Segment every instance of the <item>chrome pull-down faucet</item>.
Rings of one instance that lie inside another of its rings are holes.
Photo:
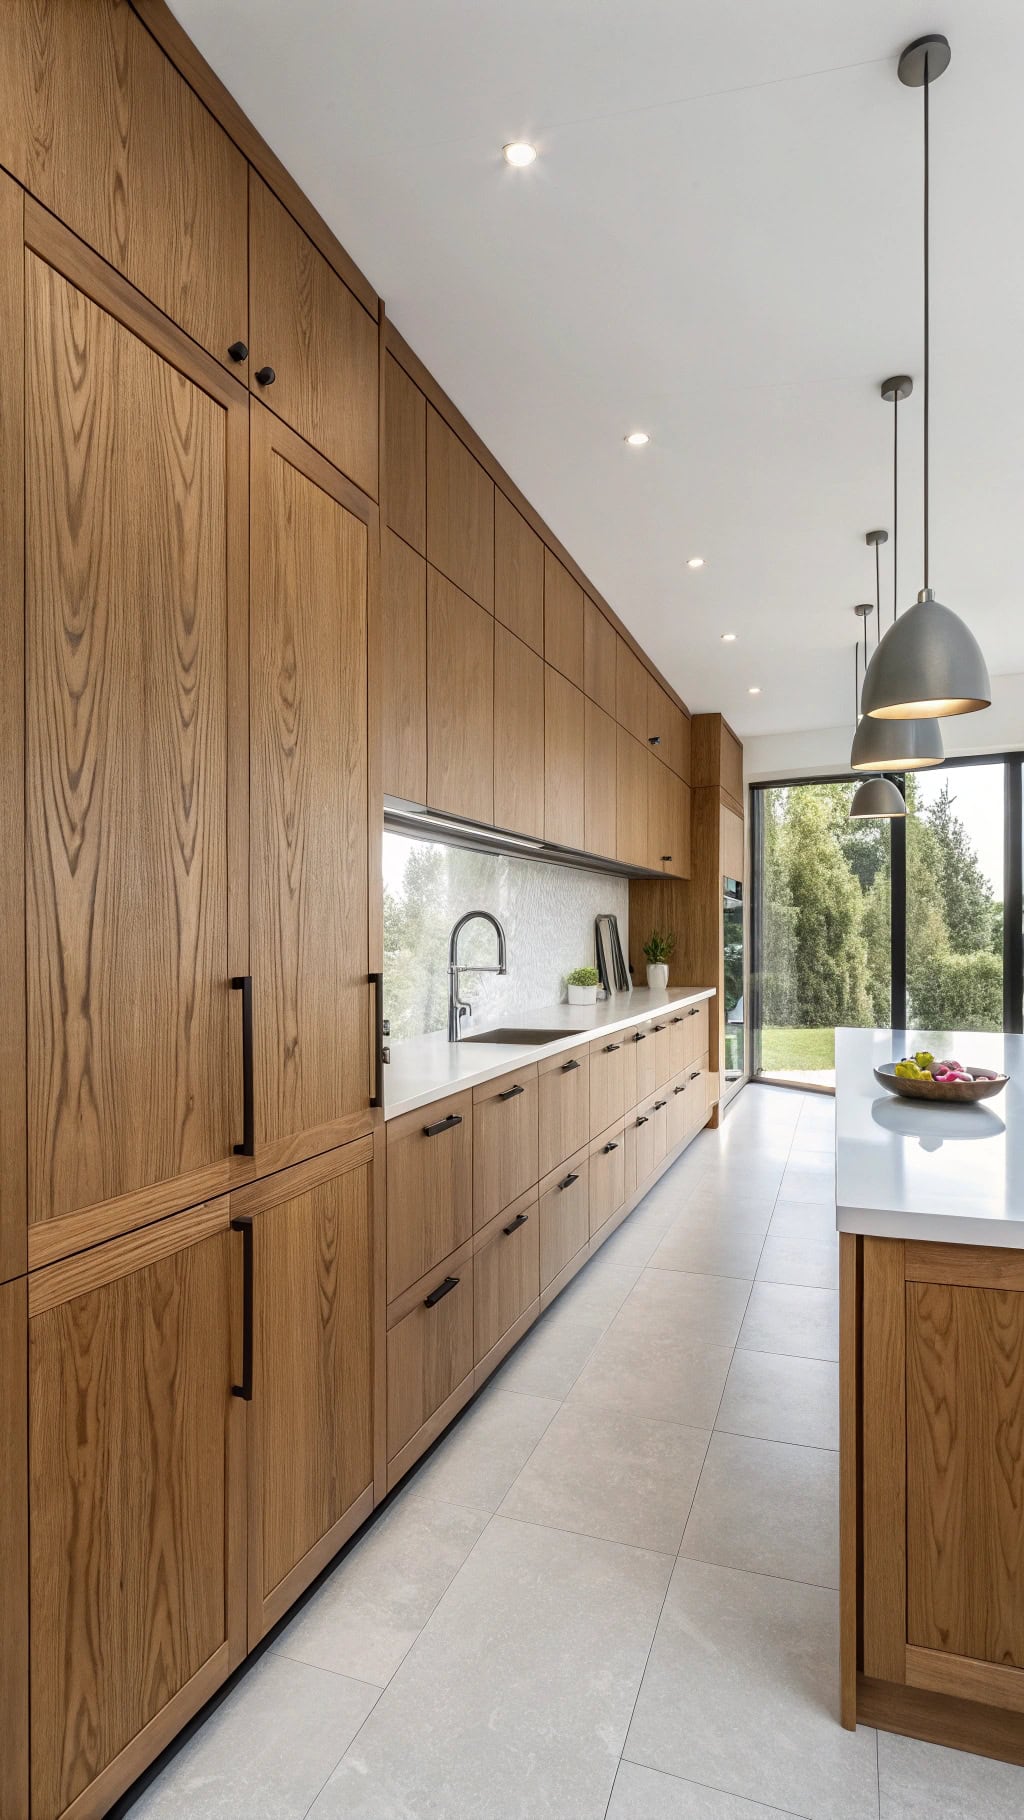
[[[483,909],[466,912],[455,924],[449,937],[448,979],[448,1040],[453,1043],[461,1040],[461,1020],[471,1012],[472,1006],[460,996],[460,976],[462,971],[494,972],[502,975],[506,974],[506,937],[501,922],[491,913]],[[460,934],[466,925],[477,919],[482,919],[493,926],[497,937],[497,964],[493,966],[460,966],[458,959],[458,942]]]

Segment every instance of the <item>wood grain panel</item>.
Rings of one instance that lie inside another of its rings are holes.
[[[169,336],[180,364],[172,364],[32,254],[27,261],[29,435],[26,472],[28,781],[29,1131],[30,1219],[43,1221],[210,1166],[231,1152],[232,1108],[228,1104],[231,1002],[228,979],[227,745],[226,631],[230,594],[229,535],[232,517],[245,503],[245,475],[236,478],[224,407],[205,391],[184,338]]]
[[[722,876],[736,879],[742,882],[745,874],[744,824],[742,817],[723,806],[721,810],[720,847]]]
[[[609,1035],[592,1042],[589,1047],[590,1067],[590,1121],[589,1136],[595,1137],[623,1115],[626,1109],[626,1069],[625,1065],[627,1034],[623,1032]]]
[[[487,1229],[477,1234],[474,1244],[474,1362],[484,1360],[503,1336],[539,1296],[539,1229],[536,1185],[495,1218]]]
[[[0,871],[0,1001],[4,1007],[0,1042],[0,1283],[26,1269],[27,1179],[26,1156],[25,793],[24,454],[24,197],[18,186],[0,172],[0,522],[0,849],[4,855]],[[0,1811],[10,1804],[3,1801],[0,1771]]]
[[[939,1242],[907,1241],[905,1245],[905,1268],[908,1281],[942,1283],[980,1288],[1024,1291],[1024,1253],[1014,1250],[950,1244]]]
[[[544,653],[546,662],[554,667],[578,689],[582,689],[584,677],[584,591],[551,550],[544,546]]]
[[[467,1240],[473,1232],[473,1111],[471,1090],[390,1122],[387,1127],[387,1298],[389,1302]],[[461,1122],[427,1136],[427,1129],[451,1118]]]
[[[494,627],[494,737],[493,820],[497,827],[543,839],[545,830],[545,666],[542,657],[498,622]]]
[[[961,1750],[1024,1766],[1024,1717],[965,1699],[957,1699],[905,1684],[896,1685],[859,1674],[857,1688],[858,1723],[916,1738],[951,1749]]]
[[[648,673],[644,666],[623,639],[618,637],[616,649],[616,717],[619,724],[646,747],[648,701],[647,697]]]
[[[534,1064],[473,1088],[474,1227],[477,1231],[539,1180],[538,1155],[538,1072]]]
[[[540,1288],[546,1288],[587,1243],[589,1238],[589,1157],[587,1148],[583,1147],[571,1156],[567,1156],[550,1175],[542,1179],[539,1185],[538,1211]]]
[[[34,0],[10,0],[4,10],[4,54],[0,61],[0,161],[42,202],[212,354],[229,367],[228,345],[246,337],[247,310],[246,161],[162,53],[125,0],[96,0],[90,5],[39,6]]]
[[[492,613],[494,602],[494,482],[434,408],[428,404],[427,419],[427,555],[430,562],[460,590]]]
[[[841,1233],[839,1237],[839,1322],[839,1414],[840,1432],[839,1465],[840,1630],[840,1714],[843,1727],[854,1731],[857,1721],[857,1682],[859,1595],[858,1569],[859,1410],[858,1324],[860,1309],[859,1276],[859,1240],[855,1234]]]
[[[206,1666],[219,1659],[222,1676],[244,1630],[244,1609],[233,1598],[232,1552],[243,1539],[230,1517],[241,1407],[229,1394],[233,1375],[231,1251],[239,1241],[224,1231],[40,1314],[30,1322],[31,1736],[33,1813],[61,1814]]]
[[[907,1681],[909,1685],[958,1698],[975,1700],[986,1705],[1024,1714],[1024,1669],[953,1655],[943,1651],[907,1646]]]
[[[614,628],[594,601],[586,596],[584,602],[584,690],[587,696],[614,721],[616,714],[617,635]]]
[[[427,803],[427,571],[426,562],[390,530],[382,533],[381,606],[382,781],[385,794],[418,804]]]
[[[675,850],[678,845],[677,830],[673,821],[673,803],[671,795],[672,774],[661,758],[649,749],[647,759],[647,853],[646,864],[653,869],[673,873],[679,870],[679,857]]]
[[[684,729],[686,717],[653,676],[647,673],[647,741],[661,760],[678,776],[686,776],[688,771],[688,749],[684,749]]]
[[[426,556],[426,402],[422,393],[390,354],[384,358],[384,404],[382,478],[382,506],[384,523],[416,551]]]
[[[1020,1390],[1024,1377],[1024,1296],[1015,1292],[909,1282],[906,1289],[907,1365],[907,1642],[924,1648],[1024,1670],[1024,1410]]]
[[[24,1279],[0,1285],[0,1496],[0,1607],[4,1617],[0,1629],[0,1710],[3,1714],[3,1748],[0,1752],[0,1813],[13,1819],[29,1813],[28,1504],[27,1411],[27,1327],[26,1284]]]
[[[906,1359],[903,1241],[867,1238],[862,1243],[862,1437],[863,1671],[874,1678],[902,1683],[905,1673],[907,1589],[906,1532]]]
[[[350,1115],[370,1121],[367,863],[367,620],[370,586],[368,543],[377,536],[374,508],[267,411],[252,406],[252,467],[251,762],[252,784],[251,884],[257,1150]]]
[[[589,1110],[590,1102],[590,1054],[585,1049],[568,1056],[557,1056],[538,1066],[538,1174],[543,1177],[586,1144],[590,1136]]]
[[[612,1127],[602,1133],[590,1147],[589,1164],[589,1209],[590,1232],[592,1240],[622,1206],[626,1198],[624,1120],[618,1119]]]
[[[654,1170],[654,1127],[648,1105],[638,1105],[635,1112],[626,1122],[624,1129],[625,1167],[625,1189],[628,1195],[642,1191]]]
[[[585,703],[584,775],[584,846],[587,852],[614,859],[617,849],[617,727],[612,717],[588,698]]]
[[[388,1397],[388,1461],[393,1461],[436,1412],[455,1396],[468,1378],[472,1385],[474,1295],[472,1246],[468,1243],[415,1286],[415,1299],[397,1321],[390,1320],[387,1341]],[[425,1300],[452,1275],[458,1279],[456,1287],[428,1308]],[[402,1470],[412,1461],[406,1457]],[[389,1485],[395,1482],[389,1470]]]
[[[539,654],[544,655],[544,544],[499,488],[495,494],[494,612],[497,619]]]
[[[428,567],[427,588],[427,799],[430,807],[488,824],[493,822],[493,699],[494,627],[492,616],[432,568]]]
[[[254,1394],[249,1410],[249,1641],[251,1646],[278,1615],[274,1592],[290,1577],[292,1597],[299,1589],[294,1572],[340,1524],[373,1482],[372,1168],[364,1163],[258,1215],[254,1235]],[[323,1564],[318,1551],[308,1577]]]
[[[378,326],[259,177],[252,172],[249,190],[249,265],[250,383],[253,393],[372,499],[378,494]],[[272,385],[261,385],[255,375],[268,364],[277,375]]]
[[[585,698],[581,691],[550,665],[545,665],[544,802],[544,835],[547,840],[575,849],[583,849],[585,841]]]
[[[617,821],[616,856],[620,862],[647,868],[649,861],[648,828],[648,749],[620,725],[617,730],[616,788]]]
[[[103,1245],[97,1245],[32,1274],[29,1279],[29,1312],[30,1318],[134,1273],[155,1261],[197,1243],[229,1226],[228,1197],[224,1196],[143,1228]]]

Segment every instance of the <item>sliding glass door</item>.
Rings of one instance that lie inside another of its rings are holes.
[[[752,787],[753,855],[751,1010],[752,1071],[764,1078],[828,1087],[834,1084],[834,1029],[837,1025],[1021,1030],[1024,969],[1021,902],[1021,757],[957,761],[896,780],[906,792],[907,819],[848,821],[854,780],[813,780]]]

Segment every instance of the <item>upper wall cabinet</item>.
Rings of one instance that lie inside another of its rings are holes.
[[[252,391],[372,499],[378,490],[378,325],[254,171],[250,173],[250,247],[249,375]]]
[[[430,404],[427,409],[427,555],[431,564],[481,607],[494,611],[495,491],[494,482]]]
[[[545,666],[540,656],[498,622],[494,625],[494,822],[498,827],[543,839],[545,823]]]
[[[714,713],[697,715],[692,724],[692,784],[696,787],[720,788],[742,816],[743,810],[743,747],[721,715]]]
[[[428,566],[427,609],[427,800],[430,807],[484,823],[493,823],[493,715],[494,625],[491,615]]]
[[[688,777],[688,741],[684,751],[684,725],[686,718],[682,711],[649,673],[647,679],[648,709],[648,742],[659,758],[679,776]]]
[[[578,688],[582,690],[584,678],[584,595],[582,589],[555,555],[545,546],[544,555],[545,660]]]
[[[624,727],[633,737],[646,745],[648,737],[648,672],[623,639],[617,635],[616,694],[616,717],[620,726]]]
[[[575,849],[583,849],[585,840],[585,696],[556,670],[548,664],[545,668],[545,839]]]
[[[171,64],[125,0],[91,0],[90,4],[39,5],[37,0],[5,0],[0,61],[0,162],[34,195],[224,365],[233,366],[227,349],[247,339],[246,161]]]
[[[382,505],[385,524],[422,555],[426,554],[426,403],[424,395],[391,354],[384,356],[384,407]]]
[[[382,532],[379,648],[381,673],[382,787],[384,794],[419,804],[427,803],[426,664],[426,562],[390,529]]]
[[[585,596],[584,607],[584,688],[587,697],[614,719],[616,715],[616,695],[617,635],[614,628],[593,601]]]
[[[651,863],[648,830],[648,768],[651,761],[648,747],[632,737],[621,725],[617,731],[617,760],[616,773],[617,795],[617,833],[616,856],[620,862],[646,868]]]
[[[502,492],[495,490],[495,511],[494,609],[496,618],[537,653],[544,654],[544,586],[545,548],[540,539]]]

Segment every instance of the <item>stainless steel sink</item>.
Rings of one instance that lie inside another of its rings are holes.
[[[464,1043],[484,1043],[514,1046],[541,1045],[555,1042],[565,1037],[586,1034],[582,1031],[565,1029],[541,1029],[501,1027],[496,1029],[464,1035],[461,1039]]]

